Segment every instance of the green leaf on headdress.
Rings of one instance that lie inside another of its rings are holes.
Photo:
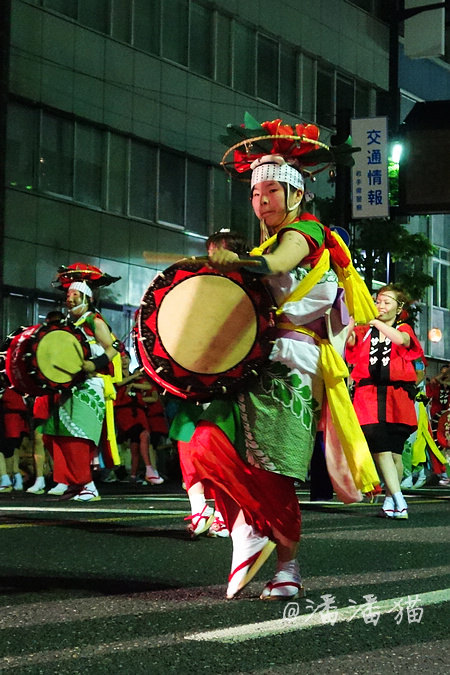
[[[263,129],[261,125],[250,113],[246,112],[245,111],[244,118],[244,126],[246,129],[257,130],[261,130]]]

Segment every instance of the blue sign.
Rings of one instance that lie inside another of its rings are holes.
[[[336,232],[342,239],[347,246],[350,246],[350,242],[351,238],[349,232],[345,229],[341,227],[336,226],[332,226],[331,225],[330,230]]]

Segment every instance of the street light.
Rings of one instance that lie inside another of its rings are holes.
[[[431,328],[428,332],[428,337],[431,342],[436,343],[440,342],[442,338],[442,331],[438,328]]]

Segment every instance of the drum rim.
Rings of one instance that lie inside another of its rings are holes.
[[[11,384],[17,391],[22,390],[22,394],[37,395],[52,393],[61,393],[76,388],[82,384],[85,378],[82,370],[66,383],[59,383],[43,377],[34,378],[36,374],[35,370],[39,370],[36,358],[36,354],[39,343],[38,337],[41,332],[48,333],[57,330],[70,333],[76,337],[83,351],[84,358],[90,358],[90,349],[86,336],[80,328],[61,320],[60,322],[49,324],[45,323],[24,327],[22,331],[17,330],[11,337],[6,353],[5,362],[5,369],[7,377]],[[18,378],[13,374],[8,366],[10,362],[8,355],[13,343],[17,338],[17,344],[24,333],[32,329],[36,329],[26,338],[29,342],[29,348],[26,353],[21,355],[25,366],[25,373]]]
[[[147,374],[166,390],[183,398],[195,398],[203,400],[236,390],[242,381],[247,381],[251,374],[255,374],[267,360],[271,350],[270,328],[274,325],[274,302],[269,290],[259,278],[249,272],[240,270],[229,275],[221,274],[204,264],[200,266],[190,261],[184,261],[170,267],[156,276],[144,293],[136,318],[134,337],[136,354],[141,365]],[[145,322],[157,315],[163,299],[172,289],[193,276],[209,276],[218,276],[234,283],[242,289],[251,302],[255,312],[256,324],[256,334],[252,345],[246,354],[232,367],[219,373],[197,373],[190,371],[179,365],[167,351],[157,335]],[[158,337],[159,345],[166,355],[165,364],[160,356],[156,357],[150,352]],[[172,363],[186,374],[174,377]],[[153,293],[167,289],[160,299],[158,306]],[[175,277],[178,271],[189,274],[175,281]],[[247,364],[246,360],[253,351],[258,353]],[[232,380],[232,374],[239,370],[244,371]],[[167,364],[171,365],[169,376],[164,372]],[[165,376],[158,375],[161,371]],[[189,377],[193,383],[188,383]]]

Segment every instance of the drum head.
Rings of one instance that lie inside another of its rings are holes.
[[[243,387],[245,382],[267,359],[271,349],[270,340],[273,324],[273,299],[261,281],[250,274],[235,272],[225,276],[200,263],[184,262],[170,267],[153,281],[143,298],[137,318],[136,350],[144,370],[165,389],[181,397],[205,400]]]
[[[24,328],[13,337],[8,347],[6,355],[6,373],[10,382],[17,390],[24,394],[35,395],[42,395],[51,391],[62,392],[84,382],[84,374],[82,370],[82,361],[89,358],[90,349],[84,333],[78,328],[61,321],[57,323],[46,323]]]
[[[83,351],[79,340],[71,333],[61,330],[54,330],[51,332],[43,335],[38,343],[36,351],[36,361],[43,378],[56,384],[64,384],[72,382],[73,378],[81,371],[83,360]]]

